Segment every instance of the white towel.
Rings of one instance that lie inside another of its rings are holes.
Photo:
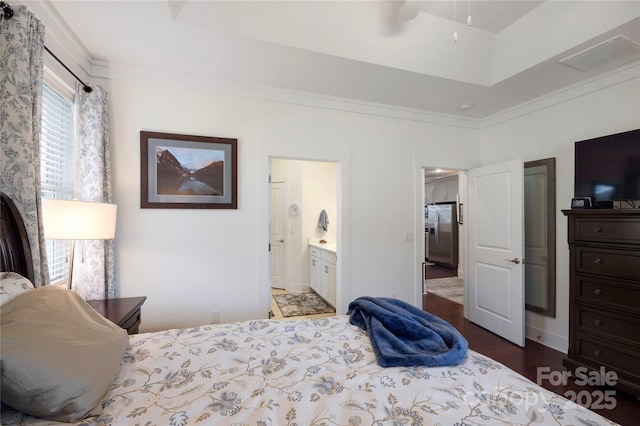
[[[326,232],[327,231],[329,222],[327,214],[325,210],[322,210],[319,217],[318,227],[322,230]]]

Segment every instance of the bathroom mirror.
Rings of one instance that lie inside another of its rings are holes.
[[[530,311],[555,318],[556,286],[556,259],[555,180],[555,158],[524,162],[525,219],[525,308]]]

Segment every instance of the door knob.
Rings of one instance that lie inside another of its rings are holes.
[[[519,258],[515,258],[511,259],[505,259],[505,261],[507,261],[512,262],[516,264],[520,264],[520,262],[521,262]]]
[[[280,239],[279,242],[283,243],[284,241],[284,239]]]

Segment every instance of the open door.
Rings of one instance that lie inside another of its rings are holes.
[[[270,259],[270,283],[272,288],[285,289],[286,285],[286,211],[285,207],[288,200],[288,184],[285,182],[272,182],[270,185],[270,206],[269,225],[270,237],[269,241]]]
[[[522,258],[524,251],[523,211],[524,199],[524,168],[521,159],[470,170],[468,174],[468,206],[467,215],[469,248],[468,275],[469,302],[468,315],[471,321],[521,346],[525,344],[524,299],[524,267]]]

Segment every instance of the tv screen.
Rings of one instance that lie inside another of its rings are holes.
[[[640,200],[640,129],[582,141],[575,143],[575,197],[593,197],[599,206],[605,206],[613,201],[623,201]]]

